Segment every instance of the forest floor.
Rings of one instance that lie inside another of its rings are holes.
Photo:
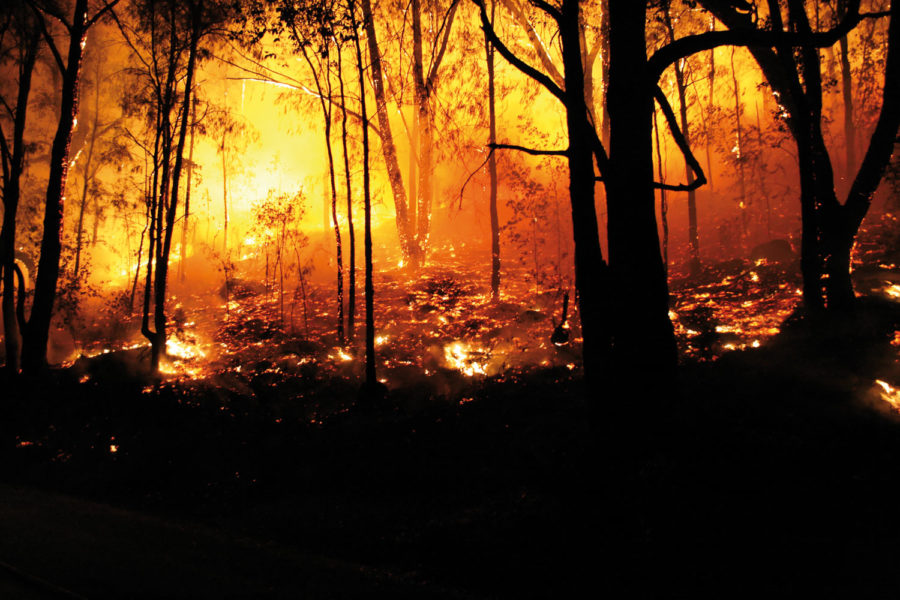
[[[390,407],[374,414],[355,411],[358,359],[338,354],[329,342],[282,337],[267,328],[264,316],[245,308],[214,332],[196,327],[198,357],[187,352],[164,378],[151,381],[136,368],[135,348],[101,353],[35,379],[6,384],[0,428],[0,561],[88,598],[305,597],[568,597],[590,587],[618,597],[721,597],[805,595],[884,598],[900,591],[900,437],[898,340],[900,307],[893,299],[899,272],[888,251],[855,275],[862,296],[857,311],[840,319],[797,315],[793,267],[742,262],[708,269],[702,277],[673,283],[673,311],[684,358],[669,398],[645,398],[638,380],[633,391],[654,431],[614,489],[591,433],[574,327],[572,349],[547,344],[559,298],[490,308],[480,292],[440,271],[384,289],[399,298],[379,317],[390,324],[380,347],[382,372],[391,390]]]

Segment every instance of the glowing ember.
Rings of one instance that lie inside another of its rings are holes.
[[[881,389],[880,395],[883,400],[889,404],[890,404],[893,409],[900,411],[900,390],[882,380],[876,380],[875,382]]]
[[[881,291],[890,298],[894,300],[900,300],[900,284],[885,282],[889,284]]]

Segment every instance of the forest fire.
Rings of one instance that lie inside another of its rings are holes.
[[[893,463],[900,452],[900,246],[900,3],[896,0],[597,0],[413,0],[403,3],[368,0],[6,0],[0,10],[0,365],[0,482],[12,507],[20,487],[73,495],[199,523],[179,530],[198,539],[172,545],[166,568],[242,564],[183,592],[190,597],[297,595],[282,572],[299,573],[314,597],[442,597],[585,596],[578,584],[611,581],[607,596],[688,596],[698,581],[746,581],[819,551],[809,545],[852,547],[852,567],[896,558],[900,527],[884,500],[900,493]],[[111,563],[99,568],[33,558],[26,569],[4,562],[46,539],[60,539],[55,557],[98,557],[64,547],[70,537],[50,534],[64,510],[33,510],[31,529],[0,538],[0,567],[33,584],[29,569],[58,564],[49,588],[74,597],[126,597],[145,580],[98,582],[84,574],[135,572]],[[98,506],[86,511],[112,520],[95,528],[105,536],[143,521]],[[830,554],[812,568],[864,582]],[[731,578],[745,564],[781,553],[777,563]],[[102,547],[155,548],[138,537],[120,545],[99,538]],[[649,594],[649,568],[672,588]],[[147,578],[148,598],[176,588]],[[867,590],[835,588],[822,595],[868,597]],[[3,504],[0,527],[16,525],[15,510]],[[864,533],[885,531],[869,555]],[[237,535],[210,542],[213,524]],[[567,547],[603,547],[600,558]],[[569,570],[592,574],[570,585]]]

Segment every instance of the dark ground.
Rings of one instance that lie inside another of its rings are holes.
[[[374,415],[321,407],[350,405],[353,389],[335,386],[305,397],[328,418],[283,418],[278,393],[248,395],[219,387],[156,385],[98,362],[88,383],[78,383],[83,371],[65,369],[3,389],[0,461],[0,561],[88,598],[219,597],[573,597],[606,590],[608,597],[896,597],[900,590],[900,421],[874,391],[874,379],[897,380],[896,348],[889,345],[900,320],[894,304],[867,299],[847,322],[798,320],[762,348],[730,353],[716,361],[682,365],[677,386],[664,398],[648,396],[645,382],[636,381],[629,399],[654,433],[633,450],[626,473],[607,468],[590,435],[580,373],[560,367],[477,381],[459,394],[413,399],[422,389],[395,390],[391,399],[404,408]],[[7,571],[0,579],[0,593],[14,585],[38,597],[60,597]]]

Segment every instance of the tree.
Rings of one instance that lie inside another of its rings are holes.
[[[51,51],[62,78],[60,116],[52,146],[50,160],[50,173],[46,192],[41,247],[31,312],[23,331],[22,368],[33,374],[47,365],[47,346],[60,267],[64,201],[70,163],[69,158],[70,143],[79,105],[79,76],[89,30],[117,4],[118,0],[105,3],[91,15],[88,0],[75,0],[71,21],[66,18],[57,5],[30,0],[44,38]],[[47,17],[51,17],[62,25],[68,38],[68,50],[64,59],[49,30]]]
[[[488,160],[490,183],[489,210],[491,230],[491,302],[498,302],[500,297],[501,260],[500,259],[500,231],[497,201],[498,189],[498,179],[496,158],[492,150]],[[493,147],[497,143],[496,122],[496,100],[494,70],[494,49],[490,42],[489,37],[485,33],[485,45],[488,81],[489,125],[489,146]],[[491,3],[491,25],[494,21],[495,3]]]
[[[41,33],[35,18],[24,2],[16,2],[6,15],[0,35],[0,48],[4,49],[10,44],[10,54],[3,53],[4,58],[11,55],[11,64],[17,71],[15,102],[2,98],[7,112],[0,124],[0,157],[2,161],[4,217],[0,237],[0,270],[3,288],[2,312],[7,371],[12,377],[19,372],[19,329],[24,327],[24,313],[20,310],[17,316],[15,297],[17,268],[15,260],[17,214],[26,150],[25,130],[32,78],[40,46]],[[19,270],[19,292],[21,298],[24,293],[24,282]],[[9,129],[5,123],[6,119],[12,120],[11,137],[7,137]]]
[[[788,127],[797,145],[801,188],[802,241],[801,254],[804,305],[810,309],[845,309],[853,304],[854,295],[850,273],[850,254],[857,233],[892,155],[900,120],[900,26],[897,22],[898,2],[891,4],[887,56],[880,114],[868,148],[845,201],[839,203],[834,184],[834,170],[824,138],[822,123],[822,80],[818,44],[804,43],[796,53],[790,44],[751,46],[750,50],[772,88],[786,109]],[[785,23],[780,4],[775,0],[768,0],[771,30],[796,32],[811,42],[816,38],[802,0],[788,0],[788,17]],[[761,31],[750,16],[720,2],[707,0],[702,3],[732,31],[744,33]],[[854,26],[861,20],[859,0],[843,4],[843,22]],[[881,17],[884,12],[866,16]],[[847,28],[838,39],[846,37]]]
[[[636,378],[647,371],[658,375],[654,384],[664,388],[674,371],[677,359],[673,328],[668,315],[668,288],[660,251],[655,214],[654,189],[685,191],[704,185],[706,179],[684,136],[658,81],[665,69],[688,56],[720,46],[831,45],[860,21],[858,1],[835,29],[820,33],[771,30],[708,32],[681,37],[647,55],[646,24],[649,2],[609,0],[609,86],[605,96],[610,123],[609,153],[589,118],[585,98],[580,32],[580,4],[574,0],[563,0],[559,6],[540,0],[531,3],[556,25],[561,46],[565,89],[557,85],[552,78],[518,58],[497,36],[487,16],[485,4],[477,0],[482,24],[498,51],[507,61],[547,89],[565,106],[569,146],[564,150],[537,150],[506,146],[541,154],[564,155],[568,160],[575,254],[576,285],[584,342],[583,353],[586,378],[607,384],[614,398],[621,399]],[[659,103],[675,141],[696,177],[692,184],[664,184],[653,181],[652,122],[655,101]],[[594,203],[594,159],[607,194],[609,262],[602,260]],[[602,408],[615,426],[638,423],[627,417],[628,402],[604,402]],[[728,7],[747,4],[739,0],[729,0]],[[596,412],[602,407],[596,400],[591,403]]]
[[[169,0],[147,0],[135,6],[137,27],[132,29],[119,22],[120,28],[136,59],[141,66],[138,72],[147,92],[144,97],[149,139],[144,147],[150,158],[149,184],[147,188],[148,244],[142,308],[141,332],[151,343],[150,373],[158,372],[160,361],[165,352],[167,319],[166,307],[169,259],[179,206],[181,177],[184,164],[184,150],[190,125],[195,73],[201,54],[200,41],[215,32],[218,25],[227,19],[229,13],[225,8],[203,0],[192,0],[185,5]],[[151,306],[153,321],[151,328]]]

